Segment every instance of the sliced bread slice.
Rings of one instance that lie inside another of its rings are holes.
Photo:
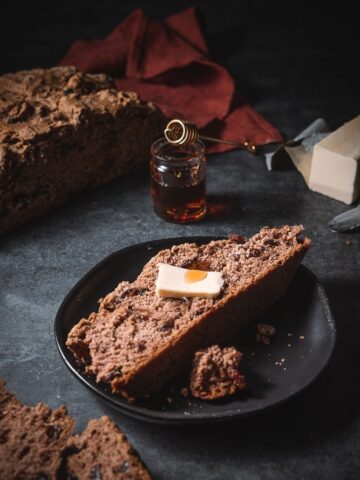
[[[0,479],[29,480],[56,480],[62,460],[62,455],[74,426],[74,420],[68,416],[64,406],[54,410],[42,403],[30,407],[22,404],[10,393],[5,388],[5,382],[0,380]]]
[[[69,478],[73,480],[91,479],[100,480],[151,480],[151,476],[137,453],[128,441],[126,437],[115,424],[106,415],[98,419],[89,421],[88,426],[82,434],[72,437],[68,444],[69,452],[67,456],[67,463],[66,470]]]
[[[140,397],[160,388],[166,381],[177,374],[190,363],[196,351],[227,340],[237,331],[241,329],[284,294],[310,244],[310,240],[303,237],[303,226],[286,226],[275,228],[266,227],[248,240],[240,235],[232,235],[228,239],[215,241],[200,246],[187,243],[161,251],[146,264],[142,272],[134,282],[121,282],[116,289],[100,302],[99,311],[80,321],[68,334],[67,345],[78,361],[84,365],[87,372],[95,375],[97,381],[111,384],[112,390],[129,398]],[[155,286],[160,262],[187,268],[221,272],[224,282],[220,296],[216,298],[161,298],[156,295]]]

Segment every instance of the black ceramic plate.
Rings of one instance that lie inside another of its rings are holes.
[[[97,300],[112,290],[122,280],[134,280],[148,260],[160,250],[176,244],[187,242],[206,243],[213,239],[209,237],[181,237],[141,243],[118,251],[106,258],[97,265],[77,283],[65,298],[57,314],[55,322],[55,337],[61,355],[66,364],[79,380],[118,410],[143,420],[164,423],[177,423],[206,422],[250,415],[280,404],[296,395],[311,384],[327,365],[335,345],[336,329],[330,310],[326,294],[313,273],[302,265],[298,271],[285,296],[264,313],[259,321],[272,324],[276,327],[276,334],[270,346],[255,343],[255,324],[237,336],[231,343],[244,353],[243,368],[249,388],[248,392],[218,402],[207,402],[180,395],[179,390],[186,385],[187,377],[175,379],[166,386],[163,391],[131,405],[119,396],[110,392],[107,386],[96,383],[92,377],[87,376],[77,364],[65,345],[68,332],[79,320],[97,309]]]

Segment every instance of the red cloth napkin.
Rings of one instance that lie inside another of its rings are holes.
[[[190,8],[160,22],[150,19],[140,10],[136,10],[118,25],[109,36],[104,39],[87,41],[78,40],[71,47],[59,65],[74,65],[80,70],[86,72],[106,72],[114,76],[116,87],[120,90],[136,91],[144,100],[153,101],[167,117],[185,119],[194,122],[204,134],[216,136],[220,138],[242,142],[246,139],[250,139],[258,145],[282,140],[281,134],[250,106],[244,98],[236,94],[234,80],[226,69],[210,60],[206,43],[198,22],[194,7]],[[229,150],[233,147],[219,144],[208,144],[208,151],[212,153]]]

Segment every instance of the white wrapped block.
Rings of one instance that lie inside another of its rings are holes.
[[[341,201],[347,204],[354,202],[359,196],[360,192],[360,115],[355,118],[321,140],[314,148],[310,170],[309,186],[312,190],[323,194]]]

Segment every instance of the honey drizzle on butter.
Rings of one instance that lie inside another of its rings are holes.
[[[196,270],[187,270],[184,276],[186,284],[187,283],[193,283],[198,282],[206,278],[207,277],[207,273],[206,271]]]

